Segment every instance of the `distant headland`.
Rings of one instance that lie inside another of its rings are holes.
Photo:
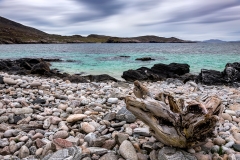
[[[57,43],[55,44],[62,43],[194,43],[194,41],[183,40],[173,37],[168,38],[151,35],[135,37],[117,37],[107,36],[103,35],[91,34],[86,37],[80,35],[64,36],[53,34],[49,34],[34,28],[27,26],[21,24],[10,20],[0,16],[0,44],[38,44],[42,43],[46,44],[51,43]]]

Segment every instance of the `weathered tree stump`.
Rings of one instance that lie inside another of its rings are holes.
[[[157,138],[160,141],[166,145],[175,147],[184,148],[192,147],[200,142],[204,141],[208,137],[213,136],[213,131],[222,113],[224,107],[221,104],[221,100],[217,97],[213,96],[208,98],[203,102],[198,102],[194,100],[190,103],[186,104],[183,99],[176,99],[171,95],[163,93],[160,93],[153,98],[152,99],[152,95],[145,86],[144,86],[138,81],[134,81],[134,93],[137,98],[130,96],[125,97],[125,102],[128,110],[132,112],[137,118],[141,120],[150,127],[151,134]]]

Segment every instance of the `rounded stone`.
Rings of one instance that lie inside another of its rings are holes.
[[[65,111],[68,107],[68,105],[66,104],[59,104],[58,108],[64,110]]]
[[[218,145],[214,145],[211,149],[212,152],[214,153],[218,153],[220,148]]]
[[[70,107],[69,106],[66,110],[67,113],[72,113],[73,109]]]
[[[59,148],[65,148],[72,147],[73,146],[72,142],[69,141],[61,138],[57,138],[53,140],[53,143]]]
[[[81,123],[81,128],[82,128],[84,132],[89,133],[94,132],[95,131],[95,127],[92,125],[86,122],[82,122],[84,123]]]
[[[22,146],[20,150],[19,151],[19,158],[24,158],[28,156],[29,156],[30,152],[28,148],[26,146]]]
[[[64,139],[68,137],[69,135],[70,134],[66,131],[65,130],[61,131],[58,131],[54,134],[53,139],[60,138]]]
[[[220,137],[215,138],[213,139],[213,143],[216,145],[219,145],[220,146],[225,144],[227,142],[225,140]]]
[[[44,138],[43,134],[41,133],[37,133],[31,138],[34,140],[38,138],[40,139]]]
[[[4,139],[0,139],[0,147],[4,147],[9,145],[9,142],[7,138],[2,138]]]
[[[33,109],[32,108],[24,107],[22,108],[14,108],[13,111],[16,115],[27,114],[32,114],[33,113]]]
[[[51,118],[48,118],[44,120],[43,127],[44,129],[48,129],[51,124],[50,119]]]
[[[3,137],[8,138],[12,137],[17,135],[19,131],[12,129],[8,129],[10,130],[5,131],[3,135]]]
[[[23,137],[19,138],[19,141],[24,142],[25,142],[29,139],[28,136],[21,136]]]
[[[119,148],[119,151],[122,157],[126,158],[124,159],[138,160],[137,154],[131,142],[127,140],[126,140],[124,141],[123,141]]]
[[[17,81],[11,78],[5,78],[4,76],[3,81],[5,83],[11,85],[16,85],[17,83]]]
[[[32,81],[34,82],[30,83],[30,86],[33,87],[37,87],[42,85],[43,84],[39,81]]]
[[[68,90],[67,92],[66,90],[66,95],[69,95],[74,93],[70,90]]]
[[[103,111],[102,107],[96,106],[93,110],[97,112],[102,112]]]
[[[43,150],[43,148],[40,148],[36,150],[35,154],[36,156],[40,156],[42,154]]]
[[[106,101],[109,103],[113,104],[117,104],[118,102],[118,98],[110,98]]]
[[[84,141],[88,143],[88,146],[92,146],[94,142],[95,139],[96,141],[96,136],[97,138],[96,134],[91,132],[92,133],[87,134],[84,138]]]
[[[240,152],[240,144],[233,144],[232,146],[234,150]],[[240,156],[239,155],[239,157],[240,157]]]
[[[222,117],[225,121],[226,120],[232,121],[232,116],[230,114],[226,113],[222,113]]]
[[[226,113],[232,116],[236,116],[236,112],[232,110],[225,110],[225,114]]]
[[[224,145],[225,147],[230,148],[233,146],[234,142],[235,141],[230,141]]]
[[[0,116],[0,124],[4,122],[7,122],[9,119],[9,117],[7,116]]]
[[[118,160],[117,154],[116,156],[115,154],[111,152],[106,154],[105,153],[102,157],[101,156],[99,160]]]
[[[55,117],[51,117],[50,122],[51,120],[51,124],[57,125],[58,123],[62,121],[62,119],[58,117],[54,116]]]
[[[72,123],[83,119],[87,117],[87,115],[81,114],[72,114],[74,115],[70,115],[66,120],[67,122]]]

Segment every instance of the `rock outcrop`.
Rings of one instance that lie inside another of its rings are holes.
[[[141,58],[137,58],[134,60],[143,61],[149,61],[156,60],[150,57],[143,57]]]
[[[113,81],[118,81],[118,80],[106,74],[98,75],[91,75],[85,76],[75,75],[71,75],[67,73],[61,73],[59,72],[55,69],[51,69],[50,66],[51,66],[50,62],[59,62],[63,61],[60,59],[56,59],[26,58],[21,58],[23,59],[11,60],[7,59],[3,60],[0,60],[0,71],[3,71],[11,74],[26,75],[34,74],[35,75],[47,77],[58,77],[63,79],[64,80],[68,80],[74,83],[83,83],[92,82]],[[1,84],[1,79],[0,82]]]
[[[240,63],[236,62],[234,63],[227,63],[224,70],[221,72],[219,71],[202,69],[198,77],[198,81],[204,84],[209,85],[227,85],[236,86],[236,87],[240,86]]]
[[[188,76],[184,75],[186,74],[189,73],[190,69],[189,70],[190,66],[187,64],[172,63],[168,65],[159,63],[160,64],[156,64],[151,68],[143,67],[139,68],[136,70],[132,70],[124,71],[122,77],[123,78],[128,81],[142,80],[146,80],[155,81],[164,80],[168,78],[178,78],[184,80],[188,78],[190,80],[195,77],[192,77],[188,74]]]

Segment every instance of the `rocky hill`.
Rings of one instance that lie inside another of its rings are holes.
[[[191,41],[187,41],[176,38],[175,37],[167,38],[155,36],[150,36],[130,37],[121,38],[123,37],[113,37],[109,36],[92,34],[86,37],[80,36],[82,35],[65,36],[50,34],[44,32],[34,28],[23,25],[0,16],[0,44],[24,44],[45,43],[191,43]]]

